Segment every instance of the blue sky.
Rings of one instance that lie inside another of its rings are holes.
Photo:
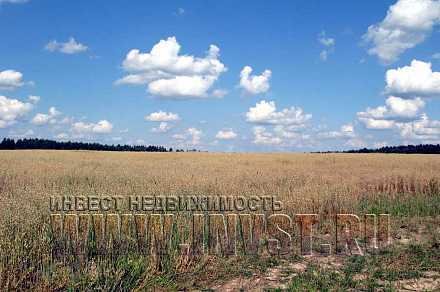
[[[0,136],[49,138],[58,140],[95,141],[111,144],[159,144],[172,147],[191,148],[213,151],[296,151],[333,150],[388,145],[440,142],[440,4],[438,0],[364,1],[235,1],[86,1],[0,0]]]

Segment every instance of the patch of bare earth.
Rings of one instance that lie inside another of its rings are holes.
[[[398,291],[440,291],[440,274],[436,272],[426,272],[423,277],[416,279],[401,280],[396,282],[395,286]]]
[[[266,289],[272,289],[277,288],[286,289],[294,276],[306,270],[307,265],[306,263],[298,262],[293,263],[286,261],[281,261],[278,266],[267,269],[265,273],[255,274],[248,278],[241,277],[233,279],[224,283],[210,287],[216,291],[240,291],[240,289],[246,291],[262,291]]]
[[[224,283],[213,286],[210,288],[216,291],[240,291],[240,289],[246,291],[263,291],[267,289],[273,289],[278,288],[283,289],[287,289],[292,279],[297,275],[305,271],[310,264],[319,265],[320,267],[337,270],[343,267],[343,257],[339,256],[314,256],[312,257],[307,257],[301,262],[295,262],[293,263],[286,260],[280,262],[278,266],[267,269],[266,273],[255,274],[248,278],[242,277],[235,278]]]

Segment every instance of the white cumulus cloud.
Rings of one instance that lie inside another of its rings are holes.
[[[400,123],[396,125],[399,130],[402,137],[410,141],[416,141],[417,144],[420,140],[424,143],[440,143],[440,121],[436,120],[430,120],[426,114],[423,114],[421,118],[417,120],[411,122],[405,123]]]
[[[391,69],[386,72],[386,87],[385,89],[387,93],[408,97],[416,96],[423,97],[429,97],[440,96],[440,72],[433,72],[432,70],[431,63],[416,60],[412,60],[411,65],[395,69]]]
[[[215,98],[222,98],[229,93],[228,92],[228,91],[224,89],[215,89],[214,91],[213,89],[211,96]]]
[[[160,79],[152,81],[148,85],[148,91],[153,95],[167,97],[176,97],[174,96],[189,97],[193,96],[198,97],[207,97],[207,92],[212,85],[216,81],[217,77],[208,75],[209,76],[176,76],[172,78],[168,79]]]
[[[420,111],[425,107],[425,103],[422,99],[418,98],[412,99],[403,99],[398,97],[390,96],[386,101],[387,111],[385,114],[392,118],[397,118],[410,119],[418,117],[420,115]]]
[[[321,45],[325,47],[320,53],[320,58],[322,61],[326,61],[331,53],[334,52],[334,48],[336,43],[336,41],[334,38],[328,37],[327,38],[326,33],[327,32],[323,31],[318,35],[318,41]]]
[[[55,107],[50,107],[47,114],[39,113],[37,113],[34,117],[31,122],[32,123],[36,125],[44,125],[49,123],[50,124],[54,124],[57,122],[55,118],[61,114]]]
[[[148,92],[152,95],[171,98],[183,98],[196,97],[200,98],[212,96],[211,88],[220,75],[228,69],[219,61],[219,48],[211,44],[206,56],[202,58],[189,55],[179,55],[181,47],[175,37],[170,37],[165,40],[161,40],[153,46],[150,52],[143,53],[138,49],[131,49],[123,62],[123,69],[130,74],[114,82],[117,84],[147,85]]]
[[[83,52],[87,50],[88,48],[87,46],[78,42],[72,37],[71,36],[67,42],[59,42],[55,40],[50,41],[47,45],[46,43],[45,49],[51,52],[55,52],[57,51],[66,54],[74,54]]]
[[[170,112],[158,111],[159,112],[155,112],[148,114],[150,115],[145,116],[145,120],[155,122],[165,122],[176,121],[180,119],[179,115],[175,113]]]
[[[255,95],[256,94],[263,93],[268,91],[270,87],[269,81],[272,74],[271,70],[267,69],[263,71],[261,75],[251,75],[253,69],[249,66],[245,66],[242,70],[240,74],[240,86],[244,89],[246,93]]]
[[[368,52],[371,55],[376,55],[383,63],[388,64],[397,60],[400,54],[408,49],[412,48],[421,43],[429,36],[434,26],[440,24],[440,1],[434,0],[399,0],[394,5],[390,6],[386,16],[380,23],[369,26],[368,30],[363,37],[364,40],[372,45]]]
[[[271,145],[284,148],[289,147],[303,147],[306,145],[310,145],[311,139],[311,135],[302,131],[304,129],[299,129],[295,126],[277,125],[271,129],[265,126],[255,126],[252,130],[254,138],[253,139],[253,143],[259,145]]]
[[[203,133],[202,132],[202,131],[196,128],[189,128],[188,127],[187,132],[191,139],[191,141],[190,139],[192,145],[196,145],[200,144],[201,137]]]
[[[190,146],[195,146],[200,144],[203,133],[201,130],[193,127],[186,129],[183,133],[179,134],[174,134],[172,137],[177,140]]]
[[[386,105],[375,108],[369,108],[364,112],[357,113],[358,119],[363,124],[369,129],[373,129],[392,130],[396,132],[404,139],[404,143],[438,143],[440,140],[440,121],[434,120],[430,120],[426,114],[421,112],[425,106],[425,102],[421,98],[409,99],[404,99],[391,96],[386,101]]]
[[[69,139],[69,135],[66,133],[63,132],[58,134],[54,137],[57,139],[61,140],[65,140]]]
[[[165,133],[169,131],[172,127],[169,123],[165,122],[160,122],[159,126],[155,127],[153,127],[151,131],[155,133]]]
[[[32,103],[25,103],[20,101],[16,99],[9,98],[5,96],[0,96],[0,128],[5,128],[14,124],[18,118],[22,117],[27,113],[32,110]]]
[[[38,103],[40,100],[41,99],[40,96],[37,96],[32,95],[28,96],[29,101],[33,103],[34,104]]]
[[[77,133],[82,134],[89,134],[93,133],[100,134],[107,134],[112,132],[113,126],[109,121],[105,120],[102,120],[97,123],[76,122],[72,124],[72,130]]]
[[[357,114],[358,120],[362,122],[368,129],[390,129],[394,127],[396,123],[415,120],[421,117],[422,113],[421,112],[425,106],[425,102],[421,98],[409,99],[405,99],[398,97],[391,96],[387,98],[385,106],[381,106],[374,108],[369,108],[364,112],[358,112]]]
[[[320,53],[320,59],[323,61],[327,61],[329,53],[327,50],[322,50]]]
[[[323,31],[319,34],[318,39],[318,41],[323,45],[327,47],[330,47],[335,45],[336,43],[335,39],[330,37],[327,37],[325,31]]]
[[[12,90],[22,86],[24,84],[22,79],[24,75],[20,72],[13,70],[6,70],[4,71],[0,71],[0,89]]]
[[[312,116],[311,114],[305,114],[301,108],[297,107],[286,108],[278,112],[274,101],[268,101],[263,100],[258,102],[255,107],[251,107],[246,114],[247,121],[253,123],[265,124],[280,125],[293,125],[299,127],[304,127],[308,120],[310,120]]]
[[[223,140],[229,140],[234,139],[238,136],[237,135],[233,130],[219,130],[215,137],[218,139]]]
[[[317,137],[319,138],[326,139],[348,138],[353,138],[356,136],[355,133],[354,126],[351,124],[346,124],[341,126],[339,131],[334,131],[322,132],[318,133]]]
[[[261,126],[255,126],[253,129],[254,138],[253,143],[260,145],[278,145],[282,143],[282,139],[281,138],[276,136],[272,133],[266,130],[266,128]]]

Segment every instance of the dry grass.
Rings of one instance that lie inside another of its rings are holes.
[[[308,211],[322,211],[327,208],[354,210],[353,204],[361,198],[381,193],[389,195],[404,194],[424,194],[432,191],[434,184],[440,181],[440,156],[428,155],[402,155],[320,154],[228,154],[194,153],[127,153],[68,151],[1,151],[0,156],[0,203],[8,209],[20,208],[22,212],[29,206],[32,213],[35,207],[47,208],[49,196],[54,195],[163,195],[186,194],[221,195],[263,195],[278,196],[285,204],[287,208],[293,208],[295,212]],[[33,204],[22,204],[31,200]]]
[[[115,196],[136,195],[262,195],[277,196],[284,204],[284,209],[290,213],[306,213],[333,214],[337,212],[390,212],[396,215],[439,215],[440,189],[440,156],[427,155],[343,154],[227,154],[205,153],[131,153],[68,151],[0,151],[0,236],[0,250],[13,257],[5,267],[4,257],[0,257],[0,287],[25,287],[35,282],[40,289],[55,289],[54,282],[65,288],[74,282],[81,287],[84,274],[96,269],[97,263],[89,264],[73,276],[68,264],[51,263],[47,268],[40,262],[42,269],[50,270],[36,276],[37,266],[29,259],[50,253],[45,245],[44,230],[45,226],[41,225],[41,217],[49,213],[49,197],[64,195],[111,195]],[[119,265],[139,272],[130,278],[142,278],[141,282],[132,283],[134,287],[167,286],[170,278],[145,278],[146,271],[136,259],[124,258]],[[122,267],[106,263],[100,272],[110,278]],[[114,287],[121,284],[116,276],[115,283],[100,283],[98,287]],[[22,269],[23,265],[30,269],[26,274],[13,269]]]

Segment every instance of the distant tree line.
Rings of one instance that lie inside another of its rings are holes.
[[[382,148],[370,149],[364,148],[356,150],[351,150],[343,151],[343,153],[389,153],[412,154],[440,154],[440,145],[430,144],[422,144],[418,145],[410,145],[390,146],[380,147]],[[342,153],[339,151],[329,151],[327,152],[318,152],[321,153]]]
[[[440,145],[430,144],[422,144],[418,145],[409,145],[391,146],[387,146],[375,149],[369,149],[365,148],[357,150],[350,150],[344,152],[351,153],[391,153],[414,154],[440,154]]]
[[[34,138],[26,139],[18,139],[16,142],[14,139],[4,138],[0,144],[0,150],[42,149],[51,150],[83,150],[106,151],[118,151],[141,152],[173,152],[172,148],[168,149],[162,146],[157,146],[151,145],[147,146],[141,145],[109,145],[97,143],[71,142],[73,141],[61,142],[51,140]],[[184,149],[176,149],[175,152],[184,152]]]

